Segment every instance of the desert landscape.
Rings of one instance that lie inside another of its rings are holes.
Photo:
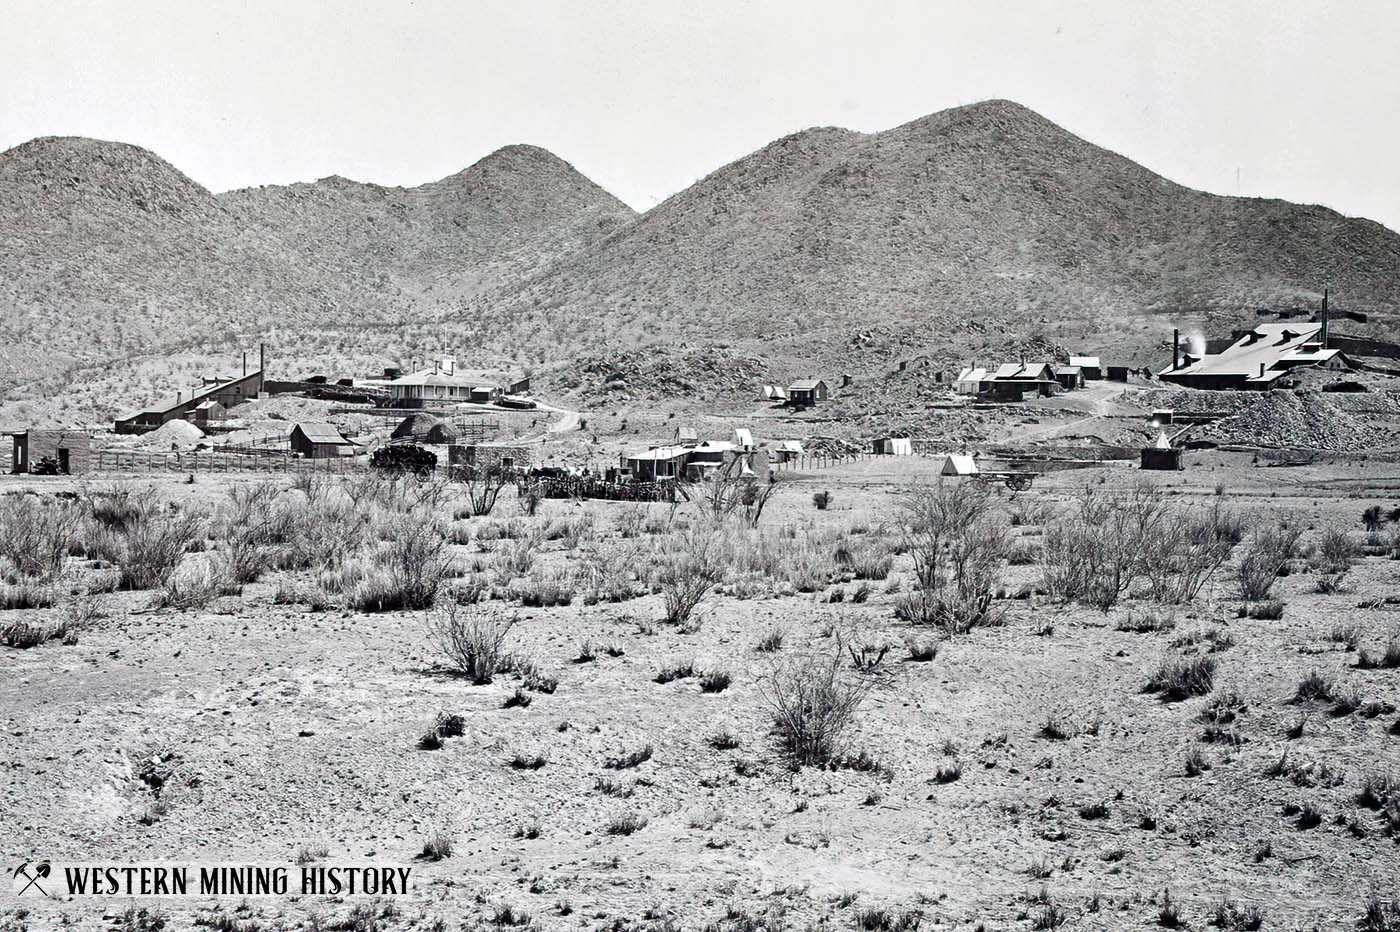
[[[638,212],[545,147],[510,144],[439,180],[407,187],[333,177],[213,192],[138,144],[48,135],[0,151],[0,614],[0,850],[16,888],[0,890],[0,930],[291,932],[546,930],[757,932],[1059,929],[1400,930],[1400,234],[1323,206],[1209,193],[1179,184],[1008,99],[951,107],[871,133],[823,125],[779,137]],[[23,895],[66,863],[370,867],[407,872],[408,890],[203,896]]]

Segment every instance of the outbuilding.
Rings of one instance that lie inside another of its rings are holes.
[[[289,446],[293,452],[310,459],[328,459],[354,455],[355,444],[343,436],[337,428],[324,421],[299,422],[294,426],[289,437]]]
[[[85,430],[54,428],[50,429],[33,429],[13,433],[12,472],[16,474],[33,473],[80,474],[91,470],[91,437]]]
[[[827,400],[829,393],[829,389],[827,384],[823,379],[810,378],[796,380],[787,389],[787,396],[791,404],[801,406],[811,406],[818,402]]]
[[[974,475],[980,471],[972,454],[947,454],[939,475],[952,476]]]

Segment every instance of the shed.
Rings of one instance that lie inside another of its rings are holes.
[[[1085,380],[1100,380],[1104,377],[1099,356],[1089,356],[1083,355],[1077,356],[1071,355],[1069,359],[1069,364],[1080,368]]]
[[[1076,366],[1057,366],[1054,371],[1056,381],[1066,390],[1072,390],[1083,388],[1085,379],[1082,368]]]
[[[940,471],[940,475],[972,475],[977,474],[979,470],[974,458],[971,454],[947,454],[943,465]]]
[[[338,429],[326,422],[320,421],[299,422],[294,426],[289,437],[289,445],[293,452],[310,459],[321,459],[354,455],[354,443],[343,436]]]
[[[673,446],[654,448],[643,452],[624,454],[621,458],[620,464],[623,470],[628,471],[635,480],[646,482],[678,478],[684,463],[686,452],[686,448]]]
[[[1178,448],[1147,447],[1141,449],[1141,468],[1145,470],[1178,470],[1182,468],[1181,461],[1182,450]]]
[[[449,467],[461,467],[487,471],[511,472],[529,468],[533,459],[533,448],[528,444],[483,441],[471,444],[451,444],[448,449]]]
[[[699,443],[698,432],[694,427],[677,426],[673,440],[678,444],[688,446],[693,446]]]
[[[37,470],[47,471],[50,465],[59,474],[77,474],[88,472],[91,467],[91,438],[85,430],[54,428],[50,429],[33,429],[13,433],[12,474],[33,473]]]
[[[227,408],[216,399],[207,399],[196,406],[192,414],[191,422],[204,427],[212,422],[218,422],[224,420],[227,415]]]
[[[1127,382],[1129,375],[1129,368],[1125,366],[1108,366],[1106,370],[1108,380],[1122,382]]]
[[[779,463],[787,462],[804,455],[804,449],[800,441],[794,440],[786,440],[779,443],[773,452],[772,461]]]
[[[909,438],[886,437],[875,439],[875,453],[886,455],[907,456],[913,454],[912,443]]]
[[[954,389],[957,394],[976,395],[982,390],[982,384],[990,378],[987,369],[983,367],[970,367],[962,369],[954,384]]]
[[[754,442],[751,430],[747,428],[736,428],[734,431],[734,438],[733,442],[737,448],[745,452],[752,452],[754,448]]]
[[[787,389],[787,396],[792,404],[808,406],[827,399],[829,394],[829,387],[823,379],[809,378],[796,380]]]

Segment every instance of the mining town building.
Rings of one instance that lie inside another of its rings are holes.
[[[1277,386],[1291,370],[1307,367],[1344,371],[1353,368],[1352,363],[1340,350],[1327,348],[1325,323],[1288,322],[1260,324],[1238,335],[1232,343],[1217,353],[1192,354],[1181,350],[1178,340],[1174,340],[1173,364],[1157,374],[1161,380],[1186,387],[1219,390],[1264,390]]]
[[[59,474],[80,474],[90,471],[92,463],[91,437],[85,430],[54,428],[50,429],[33,429],[13,433],[12,467],[11,472],[17,474],[31,473],[47,460],[51,461]]]
[[[172,420],[179,419],[195,421],[197,409],[208,402],[214,402],[224,411],[246,401],[257,398],[265,387],[262,368],[238,377],[217,378],[202,387],[179,391],[144,408],[126,413],[114,422],[114,431],[120,434],[137,434],[151,431]]]
[[[289,446],[294,453],[309,459],[327,459],[353,455],[355,451],[355,444],[343,436],[340,431],[331,424],[321,421],[300,422],[293,427],[289,439]]]
[[[828,384],[823,380],[810,378],[795,381],[787,389],[787,395],[791,404],[801,406],[810,406],[819,401],[824,401],[828,398],[829,392]]]
[[[1047,362],[1029,363],[1004,363],[983,382],[983,393],[998,401],[1020,401],[1027,395],[1049,397],[1061,387],[1055,376],[1054,368]]]

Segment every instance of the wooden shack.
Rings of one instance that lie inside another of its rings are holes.
[[[93,463],[92,456],[91,437],[85,430],[52,428],[48,429],[34,429],[13,433],[12,474],[47,472],[50,467],[58,474],[68,475],[90,472]]]

